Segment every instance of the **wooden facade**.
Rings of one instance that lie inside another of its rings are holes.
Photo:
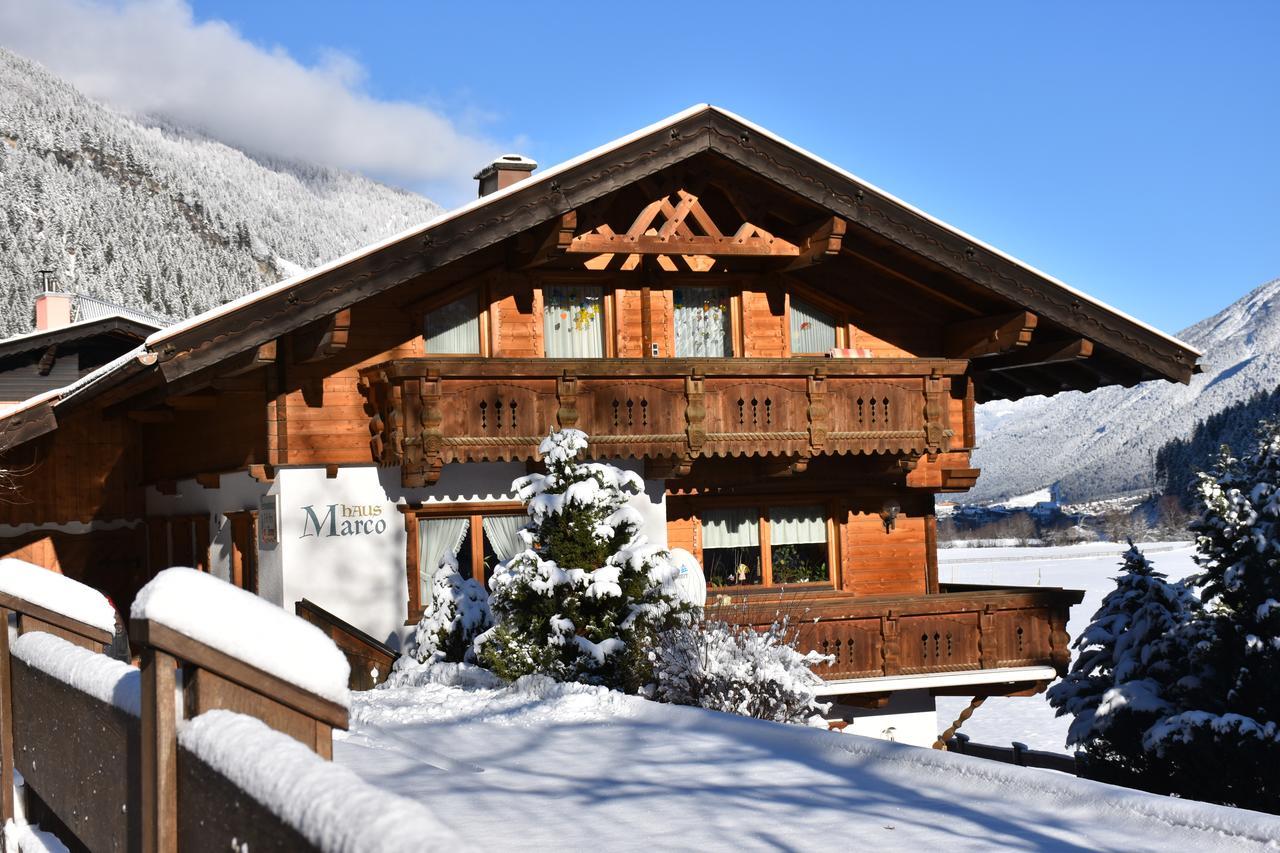
[[[666,541],[704,559],[708,519],[732,510],[755,518],[757,564],[711,592],[733,600],[789,585],[770,520],[805,508],[812,567],[794,587],[822,617],[803,630],[808,643],[840,650],[830,678],[1042,664],[1066,664],[1065,619],[1073,596],[1011,590],[945,594],[937,581],[934,496],[973,486],[974,406],[980,401],[1159,379],[1186,381],[1195,368],[1195,351],[1082,296],[727,113],[702,107],[561,169],[528,178],[430,225],[238,305],[164,330],[134,359],[100,372],[72,393],[22,408],[0,421],[0,442],[23,499],[0,505],[0,522],[30,528],[0,549],[39,560],[102,587],[120,574],[88,553],[65,559],[46,527],[87,522],[84,542],[105,542],[107,522],[133,523],[133,584],[182,554],[201,565],[200,513],[147,517],[158,496],[212,492],[237,475],[268,488],[282,471],[379,465],[405,490],[432,488],[446,471],[497,463],[538,464],[538,444],[550,427],[582,428],[602,458],[633,459],[665,491]],[[409,501],[404,569],[410,621],[418,608],[415,506]],[[239,535],[239,582],[264,570],[241,552],[257,504],[224,514]],[[693,354],[685,319],[715,313],[714,352]],[[592,337],[588,354],[566,354],[561,321]],[[441,339],[431,329],[462,304],[470,312]]]

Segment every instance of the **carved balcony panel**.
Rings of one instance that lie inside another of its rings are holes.
[[[964,373],[964,361],[895,359],[520,359],[420,358],[389,362],[361,371],[360,387],[369,421],[371,457],[381,465],[401,465],[405,486],[433,483],[443,465],[454,462],[535,460],[539,443],[551,427],[575,427],[588,433],[601,456],[659,459],[685,464],[702,457],[783,456],[798,462],[823,454],[933,454],[947,450],[946,408],[940,403],[952,377]]]
[[[950,586],[940,594],[913,596],[858,596],[845,592],[765,592],[742,594],[707,609],[710,616],[733,623],[765,628],[781,615],[788,615],[801,651],[814,651],[834,657],[831,663],[813,668],[823,679],[836,680],[958,672],[1015,667],[1052,666],[1063,675],[1070,660],[1066,621],[1070,606],[1083,598],[1080,591],[1049,588],[987,588]]]

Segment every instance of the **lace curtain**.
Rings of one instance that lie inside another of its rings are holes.
[[[482,519],[483,531],[499,562],[506,562],[525,548],[517,533],[528,521],[527,516],[487,516]]]
[[[479,337],[478,304],[476,294],[472,293],[428,313],[426,318],[425,345],[426,352],[433,354],[479,354]]]
[[[769,518],[771,546],[826,543],[826,525],[822,507],[812,506],[810,507],[781,507],[770,510]]]
[[[470,519],[463,517],[420,520],[418,524],[420,592],[420,601],[424,607],[430,606],[432,582],[446,554],[456,557],[468,531]]]
[[[790,302],[790,316],[791,350],[792,354],[825,354],[836,346],[835,321],[831,316],[812,305],[801,300],[792,298]]]
[[[728,357],[732,355],[730,335],[729,309],[730,303],[727,288],[679,288],[674,291],[675,321],[675,357]]]
[[[604,356],[602,310],[602,287],[549,287],[544,290],[544,333],[546,358],[598,358]]]

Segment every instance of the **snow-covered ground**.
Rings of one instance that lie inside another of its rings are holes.
[[[533,676],[509,687],[439,678],[457,670],[436,668],[416,686],[386,688],[353,695],[351,731],[335,735],[335,759],[369,782],[421,802],[471,846],[484,850],[823,850],[854,847],[887,851],[1042,850],[1265,850],[1280,834],[1280,818],[1103,786],[1064,775],[816,729],[770,723],[693,708],[664,705],[592,687],[556,684]]]
[[[1011,548],[1004,547],[943,550],[938,553],[940,582],[1060,587],[1086,590],[1084,602],[1073,607],[1068,629],[1073,641],[1097,610],[1104,595],[1112,588],[1125,546],[1108,543],[1088,543],[1074,546]],[[1065,742],[1069,719],[1056,717],[1042,694],[1035,697],[989,698],[960,729],[976,742],[1005,746],[1016,740],[1034,749],[1067,753]],[[1195,549],[1188,543],[1163,542],[1138,545],[1157,568],[1171,579],[1180,579],[1197,570],[1192,558]],[[945,728],[958,716],[970,700],[960,697],[940,697],[937,702],[939,728]]]

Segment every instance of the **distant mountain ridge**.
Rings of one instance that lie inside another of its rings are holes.
[[[1069,392],[1050,398],[1035,397],[1011,403],[996,402],[979,407],[977,419],[979,449],[974,453],[974,464],[983,470],[977,485],[964,500],[989,501],[1027,493],[1055,484],[1065,500],[1080,501],[1151,488],[1156,480],[1155,456],[1170,440],[1190,437],[1197,423],[1235,403],[1280,386],[1280,278],[1262,285],[1220,312],[1182,331],[1177,336],[1205,353],[1200,362],[1203,372],[1186,385],[1150,381],[1134,388],[1107,387],[1091,393]]]
[[[92,295],[174,320],[200,312],[432,218],[443,210],[431,200],[339,170],[256,158],[191,131],[125,116],[89,99],[42,67],[0,48],[0,297],[8,310],[0,315],[0,338],[30,330],[33,300],[41,289],[41,270],[50,270],[58,288]]]

